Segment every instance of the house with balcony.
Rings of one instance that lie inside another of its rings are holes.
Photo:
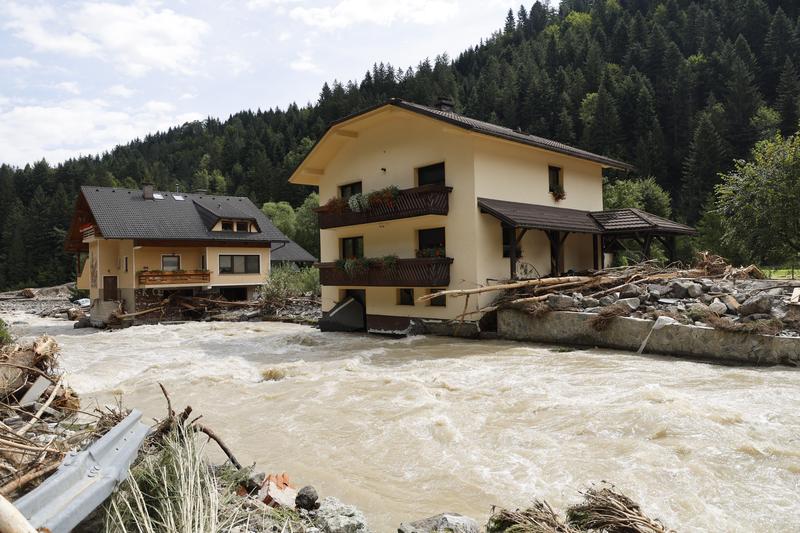
[[[693,234],[693,228],[634,209],[603,211],[603,169],[631,169],[624,162],[455,113],[451,101],[444,99],[431,107],[397,99],[391,100],[333,122],[289,178],[291,183],[318,187],[322,205],[319,209],[321,247],[320,276],[322,285],[323,329],[364,329],[377,332],[404,332],[413,321],[448,321],[487,306],[493,296],[488,294],[465,301],[438,297],[421,304],[418,297],[448,289],[469,289],[514,278],[545,276],[603,268],[604,257],[622,242],[639,242],[644,255],[649,255],[652,242],[659,241],[673,255],[675,236]]]
[[[112,312],[136,313],[176,292],[186,295],[222,296],[230,300],[252,299],[257,287],[264,283],[270,271],[271,250],[280,248],[290,242],[248,198],[202,194],[155,192],[150,184],[140,190],[85,186],[80,191],[65,246],[79,257],[78,288],[88,290],[92,301],[91,314],[93,322],[105,322]]]

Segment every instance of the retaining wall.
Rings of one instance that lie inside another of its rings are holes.
[[[644,352],[693,358],[762,365],[785,364],[795,366],[800,365],[800,338],[768,336],[722,331],[711,328],[676,324],[653,331]],[[617,317],[612,319],[608,328],[602,331],[596,331],[587,323],[592,313],[572,312],[551,312],[537,318],[518,310],[509,309],[498,311],[498,333],[501,338],[559,344],[594,346],[636,351],[652,328],[655,321],[625,317]]]

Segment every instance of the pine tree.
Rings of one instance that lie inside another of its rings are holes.
[[[691,225],[701,217],[701,208],[713,190],[714,186],[719,182],[718,173],[726,168],[729,157],[723,141],[714,123],[710,112],[700,113],[687,158],[684,163],[681,193],[678,201],[687,220]]]
[[[784,136],[792,135],[800,129],[800,79],[792,61],[787,57],[780,76],[777,92],[776,108],[780,116],[780,129]]]
[[[745,63],[740,58],[736,57],[731,66],[731,76],[726,88],[725,105],[728,136],[732,145],[734,157],[742,157],[747,153],[757,136],[752,120],[762,102],[761,96],[754,82],[754,76]]]

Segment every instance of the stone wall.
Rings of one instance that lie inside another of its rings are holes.
[[[800,364],[800,338],[757,335],[725,331],[690,325],[672,324],[653,331],[646,348],[645,352],[719,361],[766,365],[783,364],[795,366]],[[614,318],[604,331],[595,331],[587,321],[595,314],[580,312],[554,311],[537,318],[518,310],[508,309],[498,311],[498,333],[501,338],[548,343],[592,346],[637,351],[654,324],[652,320],[623,317]]]

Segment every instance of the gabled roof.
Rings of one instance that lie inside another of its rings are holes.
[[[486,212],[511,227],[599,234],[631,235],[636,233],[666,235],[696,235],[696,229],[677,222],[633,208],[629,208],[605,211],[589,211],[483,198],[478,198],[478,205],[482,212]]]
[[[601,225],[606,233],[627,233],[648,230],[657,230],[662,233],[691,235],[697,233],[693,228],[665,218],[633,208],[628,208],[597,212],[592,212],[590,216]]]
[[[164,240],[193,240],[253,243],[288,242],[288,240],[248,198],[205,194],[154,192],[164,199],[145,199],[141,190],[136,190],[106,187],[82,186],[81,193],[103,237],[111,239]],[[218,220],[223,218],[254,221],[259,231],[255,232],[210,231]]]
[[[298,244],[291,240],[290,239],[287,243],[276,246],[271,250],[270,259],[273,262],[286,262],[309,263],[317,262],[317,258],[312,255]]]
[[[456,127],[482,134],[590,161],[609,167],[625,170],[633,170],[632,166],[621,161],[574,147],[555,141],[472,118],[450,111],[406,101],[398,98],[392,98],[386,101],[331,122],[325,132],[317,141],[312,149],[306,157],[293,172],[290,181],[294,180],[297,172],[314,153],[316,149],[334,128],[350,121],[377,111],[385,107],[398,108],[444,122]]]

